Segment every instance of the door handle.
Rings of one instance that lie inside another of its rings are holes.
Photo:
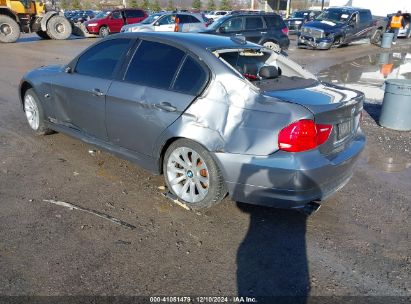
[[[268,33],[266,32],[261,32],[262,35],[263,33],[263,35]]]
[[[103,96],[106,94],[104,93],[99,89],[96,88],[92,90],[92,94],[95,96]]]
[[[171,103],[166,102],[162,102],[159,104],[154,104],[154,107],[159,108],[157,109],[169,112],[174,112],[178,109],[170,104]]]

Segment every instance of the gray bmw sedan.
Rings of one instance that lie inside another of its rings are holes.
[[[170,192],[192,209],[206,208],[218,203],[228,194],[233,200],[282,208],[301,208],[311,201],[321,200],[344,186],[351,177],[355,163],[365,144],[365,138],[359,126],[364,97],[362,93],[322,82],[287,57],[237,37],[230,38],[217,36],[181,33],[154,33],[130,33],[114,35],[95,43],[66,65],[42,67],[27,73],[22,79],[19,90],[21,101],[29,126],[36,134],[47,134],[53,131],[65,133],[125,158],[157,174],[164,174],[166,184]]]

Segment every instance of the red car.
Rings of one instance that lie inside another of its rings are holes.
[[[119,10],[108,11],[104,11],[100,13],[94,18],[84,23],[87,30],[90,34],[97,34],[101,37],[105,37],[111,33],[119,33],[123,25],[129,24],[138,23],[144,20],[148,15],[144,10],[140,9],[117,9]]]

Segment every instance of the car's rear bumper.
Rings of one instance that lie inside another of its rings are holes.
[[[300,35],[298,38],[298,46],[304,45],[315,49],[323,49],[325,50],[330,49],[333,43],[333,39],[323,38],[316,38]]]
[[[223,153],[214,153],[215,157],[219,164],[225,178],[227,188],[230,196],[233,200],[252,204],[270,206],[280,208],[297,208],[302,207],[311,201],[323,199],[340,189],[346,184],[352,175],[354,165],[365,145],[365,136],[360,132],[346,149],[333,156],[323,156],[318,150],[296,153],[292,153],[280,151],[268,156],[257,156]]]

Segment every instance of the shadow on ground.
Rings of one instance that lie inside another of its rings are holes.
[[[365,102],[364,105],[364,109],[377,124],[378,124],[379,119],[381,111],[382,105],[380,104],[369,103]]]

